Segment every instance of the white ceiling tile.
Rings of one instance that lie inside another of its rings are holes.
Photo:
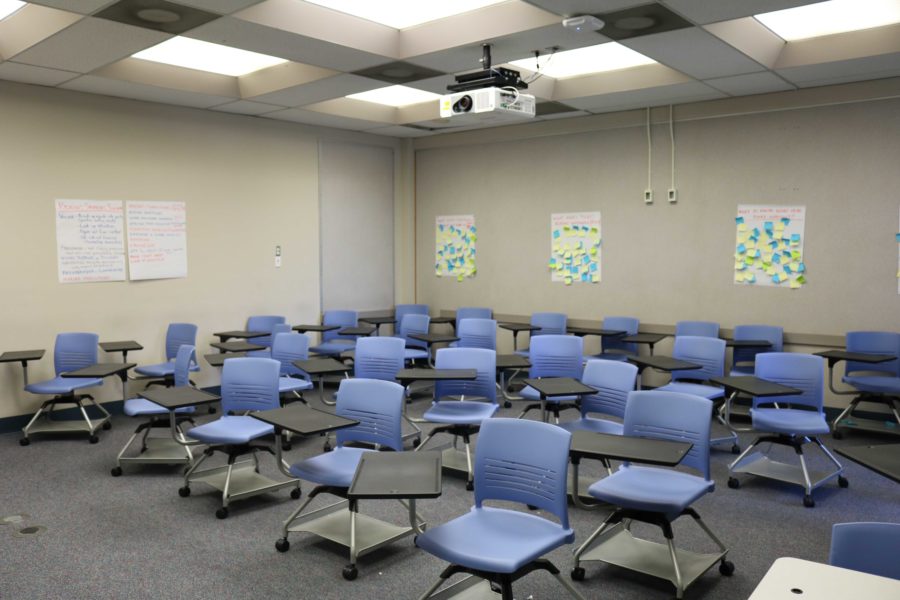
[[[663,64],[696,78],[703,79],[748,73],[764,70],[761,65],[704,30],[694,27],[623,40],[622,44]]]
[[[394,125],[386,127],[382,127],[366,130],[367,133],[396,137],[408,138],[432,135],[436,132],[428,130],[398,125]]]
[[[234,101],[222,105],[211,107],[211,110],[247,115],[259,115],[278,110],[281,110],[285,107],[245,100]]]
[[[37,4],[83,14],[90,14],[99,9],[112,4],[118,0],[27,0],[33,4]]]
[[[900,53],[892,53],[878,56],[842,61],[794,67],[775,70],[779,75],[801,87],[810,87],[892,77],[900,75]]]
[[[585,97],[565,100],[565,103],[576,108],[593,112],[607,112],[651,106],[656,106],[714,99],[725,97],[723,93],[713,89],[699,82],[687,82],[678,84],[619,92],[589,97]]]
[[[173,36],[166,33],[144,29],[102,19],[86,18],[22,52],[15,56],[16,61],[28,64],[84,73],[129,56],[141,50],[159,43]]]
[[[180,90],[159,87],[90,75],[85,75],[59,86],[66,89],[118,97],[199,108],[207,108],[225,103],[232,99],[225,97],[193,93]]]
[[[605,13],[648,4],[650,0],[524,0],[529,3],[550,12],[565,16],[572,16],[586,14],[594,14]]]
[[[225,45],[283,58],[311,65],[342,71],[354,71],[394,61],[394,59],[307,37],[231,17],[223,17],[199,27],[184,34],[188,37]]]
[[[220,14],[226,15],[259,3],[264,0],[172,0],[180,4]]]
[[[812,3],[819,0],[661,0],[662,3],[683,16],[699,24],[706,24],[714,22],[750,16]]]
[[[787,82],[769,71],[721,78],[709,79],[704,81],[706,84],[730,95],[737,96],[793,90],[795,86]]]
[[[350,118],[311,111],[295,108],[265,114],[263,118],[269,118],[277,120],[289,121],[327,127],[331,127],[361,131],[375,128],[384,125],[384,123]]]
[[[257,96],[252,99],[257,101],[291,107],[303,106],[356,93],[389,86],[388,83],[349,74],[343,74],[300,85],[291,87]]]
[[[8,61],[0,64],[0,79],[38,85],[53,86],[57,85],[78,76],[78,73],[27,65],[19,64]]]

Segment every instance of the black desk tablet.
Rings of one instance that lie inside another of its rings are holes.
[[[425,342],[426,344],[431,345],[437,343],[447,343],[457,341],[461,338],[454,335],[435,333],[409,334],[410,338]]]
[[[359,421],[346,418],[299,404],[293,404],[286,407],[271,410],[250,412],[250,416],[273,426],[277,435],[287,431],[305,436],[318,434],[358,425]]]
[[[880,444],[838,448],[834,450],[839,454],[895,482],[900,483],[900,444]]]
[[[678,370],[688,370],[701,369],[702,365],[666,356],[638,356],[628,355],[627,360],[638,366],[639,373],[648,367],[667,372]]]
[[[131,340],[125,341],[101,342],[100,341],[99,346],[105,352],[122,352],[122,362],[127,362],[127,355],[129,351],[135,351],[142,350],[143,346],[135,341]]]
[[[236,341],[234,342],[214,342],[210,344],[210,346],[218,349],[222,352],[244,352],[265,349],[265,346],[260,345],[244,341]]]
[[[425,451],[421,452],[371,452],[363,454],[347,494],[349,498],[362,499],[419,499],[440,497],[442,490],[442,481],[441,474],[442,466],[441,453],[436,451]]]
[[[220,342],[227,342],[230,338],[242,339],[246,339],[271,335],[267,332],[240,330],[232,330],[228,331],[220,332],[212,334],[219,338]]]
[[[292,329],[300,333],[311,332],[324,332],[337,330],[342,327],[338,325],[328,325],[306,324],[302,324],[291,327]]]
[[[27,362],[34,360],[38,360],[42,358],[46,350],[27,350],[25,351],[12,351],[4,352],[0,357],[0,363],[11,362],[19,362],[23,370],[24,385],[29,385]]]
[[[646,344],[649,346],[649,352],[652,357],[653,353],[654,345],[669,336],[668,334],[646,333],[640,333],[636,334],[630,335],[621,338],[620,340],[627,343]]]
[[[226,359],[246,357],[246,353],[242,352],[233,352],[229,353],[217,353],[204,355],[205,360],[213,367],[222,367]]]
[[[574,465],[582,458],[616,460],[663,466],[674,466],[680,463],[693,446],[692,442],[667,440],[610,434],[588,431],[574,431],[570,449],[570,457]]]
[[[178,386],[176,387],[147,389],[139,393],[138,395],[165,408],[170,411],[186,407],[212,403],[221,400],[220,396],[188,386]]]
[[[623,330],[616,330],[592,327],[572,326],[567,327],[567,332],[576,336],[581,337],[592,335],[603,337],[618,337],[626,335],[627,332]]]
[[[347,327],[341,328],[338,332],[339,335],[368,336],[377,330],[375,327],[366,327],[358,326],[356,327]]]
[[[399,370],[394,378],[404,385],[416,381],[462,380],[473,380],[477,378],[477,369],[439,369],[417,368]]]
[[[769,340],[754,340],[748,339],[736,340],[732,339],[730,340],[726,340],[726,347],[741,348],[771,348],[772,344]]]
[[[530,361],[524,356],[516,354],[496,354],[496,370],[521,369],[526,369],[531,367]]]

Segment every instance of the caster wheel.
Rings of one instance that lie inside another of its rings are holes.
[[[730,561],[724,560],[719,563],[719,573],[725,576],[729,576],[733,575],[735,568],[734,564]]]
[[[358,575],[358,571],[356,567],[351,565],[347,565],[349,566],[344,567],[342,571],[342,575],[345,580],[351,581],[356,579]]]
[[[110,430],[111,428],[111,423],[108,421],[102,425],[102,429],[105,430]]]
[[[330,452],[332,449],[331,444],[328,442],[326,442],[323,446],[323,451],[326,452]]]
[[[117,467],[112,468],[110,472],[113,477],[118,477],[122,475],[123,471],[121,467],[117,466]]]
[[[292,444],[290,443],[283,443],[282,446],[282,451],[286,451],[285,452],[293,450],[292,449]]]
[[[844,435],[842,431],[836,428],[832,434],[833,439],[839,440],[843,439]]]
[[[183,487],[179,488],[178,493],[180,497],[189,497],[191,493],[191,489],[187,486]]]
[[[740,454],[741,450],[740,446],[738,444],[734,444],[731,448],[731,454],[736,455]]]
[[[512,402],[508,401],[504,401],[504,408],[508,408],[507,409],[512,407]]]
[[[95,444],[99,442],[99,438],[95,435],[91,435],[88,440],[90,444]]]
[[[808,508],[811,508],[815,506],[815,502],[812,497],[811,495],[804,495],[803,500],[803,505]]]
[[[275,542],[275,547],[277,551],[283,553],[287,551],[290,547],[290,543],[286,538],[282,538]]]
[[[30,444],[30,440],[27,438],[23,438],[19,440],[20,447],[21,446],[27,446]]]
[[[585,577],[585,569],[581,567],[576,567],[571,570],[570,576],[573,581],[583,581]]]
[[[413,440],[412,444],[414,448],[418,448],[419,447],[421,443],[421,439],[419,438],[417,438]]]
[[[727,486],[732,489],[739,489],[740,487],[740,483],[738,479],[731,477],[730,476],[727,482]]]
[[[208,414],[216,414],[217,411],[215,407],[211,406],[208,409]]]
[[[225,519],[229,516],[229,511],[227,507],[222,507],[218,509],[217,509],[215,513],[216,518],[219,519]]]
[[[845,488],[849,487],[849,483],[848,479],[842,476],[838,476],[838,483],[839,487],[844,488]]]
[[[466,490],[469,491],[473,491],[474,489],[474,483],[470,481],[467,481],[466,486]]]
[[[290,493],[290,497],[295,500],[299,499],[301,496],[301,490],[298,488],[293,488]]]

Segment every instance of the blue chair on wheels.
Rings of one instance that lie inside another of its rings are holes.
[[[421,450],[433,436],[439,433],[448,433],[454,436],[454,447],[449,451],[454,452],[459,436],[463,439],[465,450],[465,471],[467,475],[467,489],[472,490],[474,479],[471,448],[471,436],[477,434],[482,423],[493,416],[499,408],[496,395],[496,352],[478,348],[444,348],[437,351],[435,365],[436,369],[477,369],[476,380],[443,380],[435,382],[434,403],[423,415],[426,422],[438,424],[425,437],[417,450]],[[453,466],[452,458],[447,460],[449,452],[445,453],[444,467]]]
[[[308,360],[309,338],[303,334],[288,332],[274,333],[270,354],[271,358],[279,362],[280,366],[279,389],[279,395],[283,401],[285,395],[291,395],[295,398],[304,402],[302,392],[313,388],[313,384],[309,379],[307,374],[292,364],[296,361]]]
[[[249,412],[280,408],[279,391],[280,362],[265,358],[242,357],[227,360],[223,363],[221,382],[221,402],[224,416],[186,431],[186,437],[208,446],[184,474],[184,486],[179,489],[179,496],[186,497],[191,494],[190,483],[198,481],[207,483],[222,491],[222,505],[215,513],[217,518],[224,519],[229,515],[229,502],[292,486],[291,498],[300,498],[299,480],[275,481],[259,474],[258,451],[275,454],[272,445],[260,440],[275,433],[273,427],[249,415]],[[227,457],[227,465],[199,471],[199,467],[216,452],[223,452]],[[253,460],[238,462],[237,458],[249,454]]]
[[[675,332],[675,336],[687,336],[710,337],[717,338],[719,334],[719,324],[714,322],[702,321],[685,321],[676,322]]]
[[[395,327],[398,327],[402,323],[403,317],[409,314],[429,315],[429,306],[426,304],[397,304],[394,309]]]
[[[281,324],[286,324],[286,317],[277,315],[258,315],[248,317],[246,325],[247,331],[254,331],[265,332],[267,335],[247,339],[248,342],[266,347],[270,347],[272,343],[272,336],[275,326]]]
[[[753,429],[760,434],[729,467],[728,487],[735,489],[741,486],[735,474],[746,473],[804,487],[803,505],[807,507],[815,506],[812,491],[836,477],[840,488],[850,485],[843,475],[843,467],[818,438],[830,431],[824,412],[824,361],[822,357],[796,353],[766,353],[757,355],[755,373],[757,377],[801,390],[802,394],[758,398],[754,397],[751,415]],[[830,474],[811,473],[807,467],[803,451],[804,445],[811,442],[816,444],[836,468]],[[792,447],[799,460],[799,466],[773,461],[763,453],[749,454],[757,446],[762,443]]]
[[[343,570],[344,579],[354,580],[358,573],[356,565],[358,557],[387,543],[414,533],[412,528],[393,528],[386,533],[379,531],[381,522],[358,515],[358,502],[345,500],[362,455],[376,450],[347,445],[351,443],[370,444],[382,449],[402,451],[401,424],[404,391],[401,385],[388,381],[354,378],[341,381],[334,414],[358,421],[359,425],[336,431],[337,446],[331,451],[297,462],[290,466],[290,473],[297,478],[316,484],[300,507],[293,512],[283,524],[282,536],[274,545],[279,552],[285,552],[291,547],[288,537],[291,532],[305,532],[317,534],[349,547],[351,561]],[[344,500],[306,514],[302,514],[312,500],[322,493],[336,495]],[[347,510],[345,523],[335,524],[335,514]],[[350,532],[349,536],[335,532],[339,531]],[[385,337],[372,340],[391,341]]]
[[[553,575],[574,599],[583,599],[550,561],[542,557],[553,550],[574,541],[574,533],[569,524],[566,490],[566,475],[571,434],[563,429],[544,423],[511,419],[488,419],[483,423],[476,452],[474,507],[467,513],[418,535],[415,541],[418,547],[450,564],[441,574],[438,581],[420,598],[445,597],[442,592],[435,593],[449,578],[460,573],[472,575],[471,581],[487,588],[487,582],[499,587],[504,600],[513,598],[512,586],[515,581],[536,570],[544,570]],[[485,506],[486,501],[505,501],[535,507],[555,517],[558,523],[538,515],[512,509]]]
[[[842,421],[852,419],[854,410],[864,401],[888,406],[894,419],[893,428],[888,430],[900,435],[900,334],[891,332],[855,331],[846,333],[846,351],[867,354],[876,354],[893,355],[895,359],[880,363],[864,363],[856,361],[848,361],[842,381],[853,387],[859,392],[833,422],[834,437],[840,439],[843,434]]]
[[[471,348],[481,348],[485,349],[496,350],[496,338],[497,322],[489,318],[466,318],[459,321],[456,331],[456,335],[461,339],[450,344],[450,347]]]
[[[117,456],[115,467],[111,469],[111,475],[115,477],[122,475],[122,465],[126,463],[143,464],[189,464],[194,459],[189,446],[177,443],[169,433],[170,426],[169,411],[160,405],[140,397],[125,400],[123,404],[123,412],[130,417],[144,417],[148,419],[139,425]],[[182,345],[177,351],[174,363],[173,386],[178,387],[190,385],[189,377],[191,365],[196,364],[195,347],[190,345]],[[180,426],[185,421],[193,423],[191,416],[194,412],[194,407],[185,407],[176,410],[175,434],[184,439],[183,431]],[[140,434],[141,444],[139,453],[135,456],[125,456]],[[165,429],[165,436],[153,437],[149,435],[153,429]]]
[[[244,356],[267,358],[273,358],[271,351],[271,347],[274,342],[275,336],[281,333],[292,333],[291,325],[287,323],[275,323],[272,327],[269,336],[264,336],[270,339],[269,340],[265,349],[249,351]],[[252,338],[248,340],[252,343],[258,343],[251,340],[261,339],[259,338]]]
[[[694,444],[680,465],[698,471],[699,475],[681,470],[625,464],[614,473],[588,487],[588,493],[596,499],[618,507],[575,552],[575,565],[571,574],[574,580],[583,580],[586,572],[580,563],[595,560],[646,573],[671,581],[676,589],[676,598],[682,598],[685,589],[717,562],[722,575],[732,575],[735,566],[726,559],[728,550],[704,523],[691,505],[716,488],[710,474],[709,453],[711,402],[695,395],[654,390],[630,392],[625,414],[624,435],[688,442]],[[691,516],[718,548],[718,552],[707,554],[676,550],[672,524],[678,517]],[[634,537],[629,523],[634,520],[661,527],[666,543],[660,544]]]
[[[23,436],[19,441],[22,446],[30,444],[30,435],[34,433],[83,432],[88,434],[90,443],[97,443],[99,439],[96,434],[98,428],[109,429],[110,414],[88,394],[78,394],[79,390],[102,385],[102,378],[71,378],[61,377],[62,373],[73,371],[96,364],[98,351],[98,335],[91,333],[62,333],[57,335],[54,350],[54,368],[56,376],[49,380],[27,384],[25,390],[33,394],[54,396],[50,399],[45,401],[23,429]],[[59,405],[73,405],[78,408],[83,420],[64,421],[51,419],[51,414]],[[89,401],[103,416],[98,419],[91,419],[85,409],[85,401]]]
[[[736,325],[733,331],[733,337],[734,341],[751,340],[760,340],[767,341],[772,345],[767,348],[757,348],[747,347],[743,348],[735,347],[733,351],[732,367],[730,372],[731,376],[753,375],[755,366],[755,359],[758,354],[769,352],[783,352],[783,328],[778,326],[760,325]]]
[[[174,384],[173,379],[175,368],[174,362],[179,349],[183,345],[196,346],[197,325],[189,323],[170,323],[167,329],[165,343],[165,349],[166,361],[161,363],[139,366],[134,369],[135,373],[143,378],[156,379],[169,386]],[[195,357],[194,362],[190,367],[190,371],[200,371]],[[148,382],[149,385],[156,382]]]
[[[345,351],[353,350],[358,336],[352,335],[341,335],[339,329],[323,332],[321,343],[309,349],[313,352],[327,356],[338,356]],[[323,313],[322,325],[335,325],[341,328],[358,327],[358,312],[351,310],[328,310]]]
[[[855,523],[840,523],[833,525],[829,561],[830,565],[900,580],[900,523],[857,522]]]
[[[405,346],[404,357],[406,361],[412,362],[419,361],[430,361],[430,356],[428,346],[425,342],[410,337],[411,334],[424,334],[428,333],[430,322],[430,316],[426,314],[414,314],[410,313],[403,316],[398,323],[398,333],[397,337],[403,339]]]
[[[532,313],[529,325],[540,328],[530,332],[530,339],[542,335],[565,335],[567,332],[567,315],[563,313],[549,312]],[[530,355],[528,348],[516,351],[515,353],[526,357]]]
[[[460,322],[464,319],[476,318],[481,319],[493,319],[493,313],[492,309],[484,307],[461,307],[456,310],[454,328],[458,335]]]
[[[639,330],[639,319],[631,317],[615,316],[603,317],[602,327],[609,330],[624,331],[625,335],[617,337],[613,336],[602,336],[601,341],[601,353],[590,358],[596,358],[607,360],[625,361],[629,355],[638,355],[638,344],[622,341],[620,338],[637,334]]]
[[[536,337],[531,341],[529,378],[560,377],[581,378],[583,371],[583,338],[569,335],[545,335]],[[555,416],[555,422],[559,424],[559,415],[561,410],[577,408],[576,399],[573,395],[546,399],[546,407]],[[534,401],[525,407],[517,418],[522,418],[529,411],[541,408],[540,393],[530,386],[525,386],[519,393],[521,398]]]
[[[599,414],[614,417],[620,420],[624,417],[628,394],[635,389],[638,370],[636,366],[628,363],[598,359],[592,359],[586,363],[581,380],[584,384],[597,389],[597,393],[583,396],[580,405],[581,419],[560,423],[559,426],[571,432],[582,430],[619,435],[623,434],[623,426],[622,422],[591,416]]]

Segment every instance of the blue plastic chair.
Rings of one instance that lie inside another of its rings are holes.
[[[274,327],[279,324],[285,324],[287,319],[283,316],[269,315],[248,316],[246,327],[247,331],[256,331],[265,332],[269,335],[251,338],[246,341],[255,344],[270,347],[272,343],[272,335]]]
[[[500,588],[503,599],[513,599],[512,583],[535,570],[547,570],[563,585],[572,597],[581,600],[581,596],[550,561],[542,557],[554,549],[573,542],[575,535],[569,524],[566,488],[566,475],[571,434],[561,428],[538,422],[499,418],[486,420],[482,426],[475,458],[474,507],[467,513],[418,535],[415,542],[418,547],[450,564],[441,574],[438,581],[420,598],[429,599],[449,578],[458,573],[466,573],[489,581]],[[485,502],[497,500],[535,507],[555,516],[555,522],[541,516],[512,509],[486,506]]]
[[[464,319],[474,318],[483,319],[493,319],[493,312],[491,308],[477,307],[459,307],[455,313],[455,321],[454,328],[458,335],[460,322]]]
[[[467,489],[471,490],[473,485],[473,471],[470,439],[473,435],[477,434],[482,423],[493,416],[499,408],[496,395],[496,353],[490,350],[477,348],[443,348],[436,352],[435,369],[476,369],[477,375],[476,380],[442,380],[435,383],[434,401],[431,407],[425,411],[423,417],[427,422],[440,424],[428,433],[416,450],[421,450],[433,436],[439,433],[449,433],[455,437],[462,437],[465,447],[467,482]]]
[[[725,575],[733,574],[734,565],[726,559],[728,550],[702,521],[691,505],[716,488],[710,474],[709,451],[711,402],[695,395],[655,390],[631,392],[628,397],[624,425],[624,435],[688,442],[694,444],[680,465],[696,471],[699,475],[681,470],[624,464],[613,474],[588,487],[588,493],[598,500],[618,507],[576,551],[572,579],[582,580],[586,574],[581,562],[597,560],[641,571],[640,562],[654,564],[651,574],[670,581],[676,586],[676,598],[682,598],[684,591],[693,581],[718,562],[720,572]],[[682,550],[676,553],[672,522],[683,515],[690,515],[717,546],[719,551],[711,554],[691,553],[689,568]],[[632,534],[629,523],[632,519],[660,526],[666,539],[666,545],[638,539]],[[671,569],[665,569],[666,562],[671,563]]]
[[[638,344],[626,342],[622,341],[620,337],[608,336],[601,337],[601,354],[591,357],[607,360],[625,361],[629,355],[636,355],[639,353]],[[617,316],[604,317],[602,324],[602,328],[610,330],[620,330],[626,332],[624,337],[637,334],[639,330],[639,319],[631,317]]]
[[[829,564],[870,574],[900,580],[900,523],[857,522],[833,524]]]
[[[167,329],[165,343],[165,351],[166,361],[161,363],[139,366],[134,369],[135,373],[143,377],[156,379],[171,380],[165,382],[170,385],[174,370],[174,361],[181,345],[196,346],[197,325],[189,323],[170,323]],[[200,371],[195,357],[194,362],[190,367],[190,371]]]
[[[291,547],[287,536],[292,532],[305,532],[318,533],[314,526],[314,514],[321,513],[326,517],[348,505],[349,530],[357,532],[350,540],[350,564],[342,570],[345,579],[355,579],[357,575],[357,557],[369,550],[357,550],[357,540],[366,539],[365,527],[372,527],[371,519],[357,522],[358,501],[342,501],[309,514],[300,516],[310,502],[322,492],[345,498],[363,454],[376,450],[346,445],[350,443],[363,443],[397,451],[403,451],[401,427],[404,392],[402,385],[388,381],[355,378],[342,380],[338,391],[335,414],[358,421],[358,425],[338,430],[336,434],[337,445],[332,451],[299,461],[290,466],[290,473],[297,478],[317,484],[300,507],[293,512],[283,524],[282,536],[274,545],[279,552],[285,552]],[[386,543],[412,533],[411,527],[382,541]],[[400,340],[378,337],[371,340],[400,342]]]
[[[169,433],[170,424],[169,411],[160,405],[140,397],[127,399],[123,404],[123,412],[130,417],[150,417],[139,425],[117,456],[116,465],[111,471],[111,476],[119,476],[123,474],[122,463],[159,464],[188,464],[194,459],[189,447],[175,443]],[[196,364],[195,349],[193,345],[182,345],[177,351],[173,364],[172,383],[176,388],[190,385],[189,377],[191,365]],[[195,411],[194,407],[184,407],[176,410],[175,434],[183,439],[184,435],[180,425],[186,421],[194,423],[190,416]],[[141,435],[141,449],[137,456],[124,456],[139,435]],[[165,428],[165,437],[150,437],[150,432],[155,428]],[[183,455],[176,458],[165,451],[174,447]]]
[[[778,326],[760,325],[736,325],[733,331],[733,337],[734,341],[747,340],[766,340],[772,345],[768,348],[740,348],[736,347],[733,349],[732,366],[730,373],[731,376],[753,375],[756,356],[761,353],[783,351],[783,328]]]
[[[461,339],[450,344],[450,347],[471,348],[478,348],[496,350],[496,340],[497,322],[489,318],[466,318],[460,321],[456,330],[456,335]]]
[[[281,333],[292,333],[292,328],[290,324],[284,323],[275,323],[272,327],[269,337],[271,340],[267,348],[259,350],[250,351],[246,352],[245,356],[267,358],[274,358],[271,351],[271,347],[274,342],[275,336]],[[255,340],[260,338],[251,338]]]
[[[755,373],[757,377],[801,390],[802,394],[759,398],[754,398],[751,416],[753,429],[761,435],[729,466],[729,487],[736,489],[741,485],[735,474],[747,473],[801,486],[805,491],[803,502],[806,507],[815,506],[811,491],[836,477],[840,487],[848,487],[848,481],[843,476],[843,467],[818,438],[830,432],[823,409],[824,395],[824,360],[818,356],[796,353],[766,353],[757,355]],[[834,471],[812,481],[803,453],[803,445],[814,442],[835,466]],[[800,468],[771,460],[764,453],[748,454],[761,443],[789,446],[799,458]]]
[[[536,337],[531,341],[529,378],[560,377],[581,378],[583,371],[583,338],[567,335],[545,335]],[[559,424],[559,414],[561,410],[578,408],[574,402],[578,399],[572,395],[547,399],[546,406],[554,414],[556,424]],[[525,386],[519,393],[522,399],[537,401],[527,405],[517,418],[521,418],[529,411],[541,408],[539,392],[530,386]]]
[[[314,388],[306,373],[293,365],[294,361],[308,360],[309,338],[305,335],[292,332],[280,332],[274,334],[270,352],[271,358],[280,362],[279,395],[291,394],[296,398],[304,402],[302,392]]]
[[[671,372],[671,382],[656,389],[667,391],[697,395],[711,400],[716,400],[724,398],[724,392],[722,388],[702,383],[713,377],[722,377],[724,372],[726,345],[725,341],[717,338],[692,336],[679,336],[675,338],[672,357],[678,359],[701,365],[701,369],[676,370]]]
[[[714,322],[702,321],[680,321],[676,323],[675,332],[675,336],[687,336],[710,337],[717,338],[719,335],[719,324]]]
[[[277,360],[263,358],[244,357],[229,359],[223,363],[221,382],[221,401],[223,416],[188,430],[186,437],[208,446],[185,473],[183,487],[179,489],[179,495],[186,498],[191,492],[190,483],[195,480],[211,481],[218,475],[224,474],[224,484],[222,488],[222,506],[215,512],[218,519],[227,518],[232,495],[244,498],[272,491],[284,487],[292,487],[291,496],[298,499],[300,494],[299,482],[295,480],[276,482],[263,477],[258,472],[259,466],[256,451],[272,452],[271,445],[260,442],[260,438],[274,434],[274,427],[246,414],[253,411],[261,411],[279,408],[279,380],[281,365]],[[217,467],[201,471],[197,469],[217,451],[228,455],[227,467]],[[244,489],[236,483],[240,478],[252,483],[252,489]],[[253,460],[240,464],[236,463],[237,458],[250,453]],[[232,485],[240,491],[232,494]]]
[[[358,336],[349,336],[339,334],[340,329],[322,332],[322,342],[309,350],[321,355],[337,356],[346,351],[353,350]],[[323,313],[322,325],[335,325],[345,328],[358,326],[358,312],[351,310],[330,310]]]
[[[77,391],[102,385],[103,378],[62,378],[61,373],[77,370],[97,363],[98,345],[99,336],[92,333],[62,333],[57,335],[54,350],[54,368],[56,376],[51,379],[26,385],[24,389],[33,394],[54,396],[50,399],[45,401],[24,428],[20,444],[24,446],[30,443],[29,434],[34,433],[41,433],[45,431],[38,419],[50,420],[51,413],[60,405],[75,405],[79,409],[85,425],[81,427],[81,421],[72,421],[72,428],[55,427],[56,431],[88,432],[90,444],[100,441],[95,432],[100,428],[109,429],[110,414],[88,394],[76,394]],[[92,420],[85,411],[85,399],[95,406],[103,415],[100,419]]]
[[[624,417],[628,394],[635,389],[638,370],[636,366],[629,363],[599,359],[593,359],[586,362],[581,379],[582,383],[598,390],[596,394],[583,396],[581,400],[581,418],[574,421],[560,423],[559,426],[571,432],[581,430],[620,435],[624,432],[622,422],[590,416],[598,414],[623,419]]]
[[[549,312],[537,312],[531,314],[530,325],[541,328],[530,332],[530,339],[542,335],[565,335],[567,332],[567,315],[563,313]],[[516,351],[516,354],[528,357],[529,353],[528,348]]]
[[[404,316],[411,314],[429,315],[429,306],[426,304],[395,304],[394,316],[397,328],[401,324]]]
[[[376,379],[386,381],[395,382],[397,373],[404,368],[404,356],[405,348],[404,341],[399,338],[385,336],[360,338],[357,343],[354,358],[354,377],[361,379]]]
[[[406,361],[430,360],[430,354],[426,342],[408,337],[412,334],[424,334],[428,333],[430,322],[430,316],[426,314],[414,314],[410,313],[403,316],[398,323],[398,337],[404,341],[405,345],[404,357]]]
[[[860,391],[833,422],[834,438],[841,438],[843,433],[842,421],[854,419],[853,412],[861,402],[870,402],[887,405],[891,411],[894,419],[894,424],[900,433],[900,334],[891,332],[855,331],[846,333],[846,351],[868,354],[882,354],[899,357],[892,360],[880,363],[864,363],[856,361],[847,361],[842,381]]]

